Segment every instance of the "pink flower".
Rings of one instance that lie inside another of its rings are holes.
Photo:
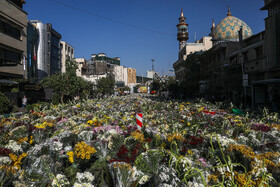
[[[204,167],[208,166],[207,165],[206,160],[205,158],[199,158],[198,160],[201,162]]]

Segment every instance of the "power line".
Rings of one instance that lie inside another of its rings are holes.
[[[165,35],[172,36],[176,36],[173,34],[167,33],[155,30],[148,28],[142,27],[128,23],[127,23],[117,20],[111,18],[96,14],[92,12],[82,9],[78,8],[62,2],[56,0],[52,0],[56,3],[69,8],[85,13],[99,18],[113,22],[130,27],[139,29],[160,34]]]

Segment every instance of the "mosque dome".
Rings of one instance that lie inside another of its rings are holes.
[[[238,31],[239,31],[241,26],[242,26],[243,34],[243,38],[245,38],[249,37],[253,35],[253,33],[250,27],[244,22],[238,18],[232,16],[229,8],[227,16],[213,29],[213,31],[212,35],[214,40],[234,40],[239,38],[239,36]]]

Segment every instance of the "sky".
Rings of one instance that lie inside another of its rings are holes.
[[[229,4],[232,15],[242,20],[249,25],[255,35],[265,29],[265,24],[264,20],[267,16],[267,11],[261,11],[260,9],[264,4],[264,0],[37,0],[29,1],[27,0],[24,9],[28,14],[28,20],[39,20],[45,23],[51,23],[54,29],[62,35],[62,41],[65,41],[74,47],[75,58],[81,58],[90,59],[91,54],[105,53],[109,57],[120,57],[120,63],[124,66],[136,69],[137,76],[146,76],[146,71],[152,70],[152,59],[154,59],[154,70],[161,74],[168,74],[170,69],[173,70],[172,64],[178,59],[179,43],[177,40],[177,30],[176,26],[179,21],[180,13],[182,8],[188,24],[189,36],[188,42],[193,42],[204,36],[208,36],[213,18],[216,25],[226,16]]]

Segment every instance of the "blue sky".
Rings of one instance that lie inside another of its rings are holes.
[[[178,51],[179,45],[176,37],[177,31],[176,27],[180,13],[182,7],[186,21],[189,25],[189,38],[188,42],[193,42],[196,35],[196,40],[209,34],[212,20],[213,17],[216,25],[226,16],[228,4],[230,5],[232,15],[242,20],[249,25],[254,34],[258,33],[264,30],[265,26],[264,20],[267,16],[267,11],[259,11],[264,4],[263,0],[39,0],[27,1],[23,8],[28,14],[28,20],[39,20],[45,23],[52,23],[54,29],[62,35],[62,39],[74,47],[76,58],[82,57],[89,59],[91,54],[104,52],[109,57],[120,57],[122,66],[136,68],[137,74],[146,76],[146,71],[151,70],[152,66],[151,59],[154,59],[155,70],[160,73],[166,73],[172,65],[178,58]]]

